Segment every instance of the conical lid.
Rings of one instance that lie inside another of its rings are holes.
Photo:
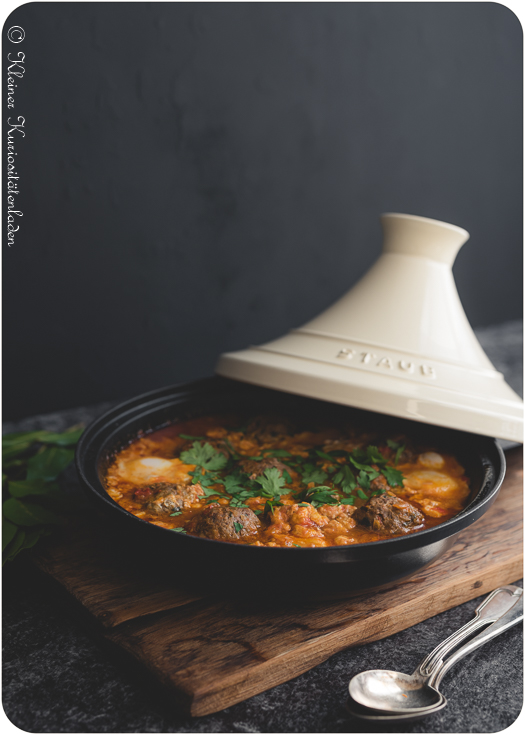
[[[275,389],[428,423],[519,442],[523,442],[523,403],[488,359],[470,326],[459,299],[451,269],[457,253],[469,236],[468,232],[456,226],[430,219],[405,214],[384,214],[381,218],[384,235],[383,254],[354,287],[331,307],[307,324],[269,343],[222,355],[216,368],[219,375]]]

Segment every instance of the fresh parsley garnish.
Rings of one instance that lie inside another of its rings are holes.
[[[201,441],[205,441],[206,437],[188,435],[184,434],[179,434],[179,437],[186,440],[190,440],[195,441],[193,440]]]
[[[243,526],[242,524],[238,522],[234,522],[234,526],[236,533],[241,533],[242,529],[243,531]]]
[[[192,448],[181,453],[180,458],[184,463],[197,465],[207,471],[217,471],[223,469],[226,465],[228,460],[223,454],[215,449],[208,443],[202,444],[197,441],[193,443]]]
[[[170,515],[171,517],[176,516],[178,516],[182,514],[182,511],[175,511],[177,512],[170,513]]]
[[[394,468],[389,466],[385,466],[382,471],[389,485],[393,487],[396,486],[403,486],[403,474],[398,470]]]
[[[277,468],[267,468],[261,476],[255,478],[255,481],[262,486],[262,494],[266,496],[279,496],[288,492],[283,487],[286,481]]]
[[[171,529],[175,532],[186,534],[187,533],[186,529],[185,529],[181,527],[179,527]]]
[[[328,474],[321,469],[311,464],[306,464],[302,473],[302,479],[303,483],[307,485],[312,482],[319,484],[323,483],[327,478]]]

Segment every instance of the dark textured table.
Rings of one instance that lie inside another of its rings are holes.
[[[371,727],[350,717],[344,709],[348,680],[361,670],[380,667],[410,672],[424,654],[470,619],[481,597],[381,641],[343,651],[299,677],[216,714],[196,719],[183,717],[172,708],[169,693],[159,687],[145,672],[101,639],[94,624],[59,587],[33,569],[28,560],[21,557],[5,569],[3,598],[4,612],[4,709],[11,721],[21,729],[32,732],[378,732],[434,733],[497,732],[509,727],[517,718],[522,706],[522,640],[520,626],[516,626],[460,662],[445,678],[442,689],[448,700],[447,708],[412,725]],[[522,324],[516,322],[477,331],[481,342],[497,368],[503,371],[511,386],[522,395]],[[88,421],[105,410],[109,404],[27,419],[4,427],[5,431],[45,428],[60,430],[80,421]],[[71,469],[68,480],[74,485],[76,477]]]

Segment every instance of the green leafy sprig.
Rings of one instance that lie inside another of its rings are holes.
[[[47,536],[58,526],[64,522],[62,516],[57,512],[70,505],[70,498],[60,488],[56,481],[59,476],[73,460],[75,452],[72,448],[81,436],[83,428],[73,427],[62,434],[43,430],[30,432],[18,432],[5,435],[2,439],[3,477],[2,533],[3,539],[3,562],[12,561],[22,551],[33,547],[41,537]]]

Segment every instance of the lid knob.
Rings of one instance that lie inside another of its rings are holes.
[[[469,233],[464,229],[454,225],[435,220],[412,215],[393,213],[385,213],[380,217],[384,238],[383,253],[398,253],[423,257],[436,261],[452,265],[461,247],[469,238]]]

